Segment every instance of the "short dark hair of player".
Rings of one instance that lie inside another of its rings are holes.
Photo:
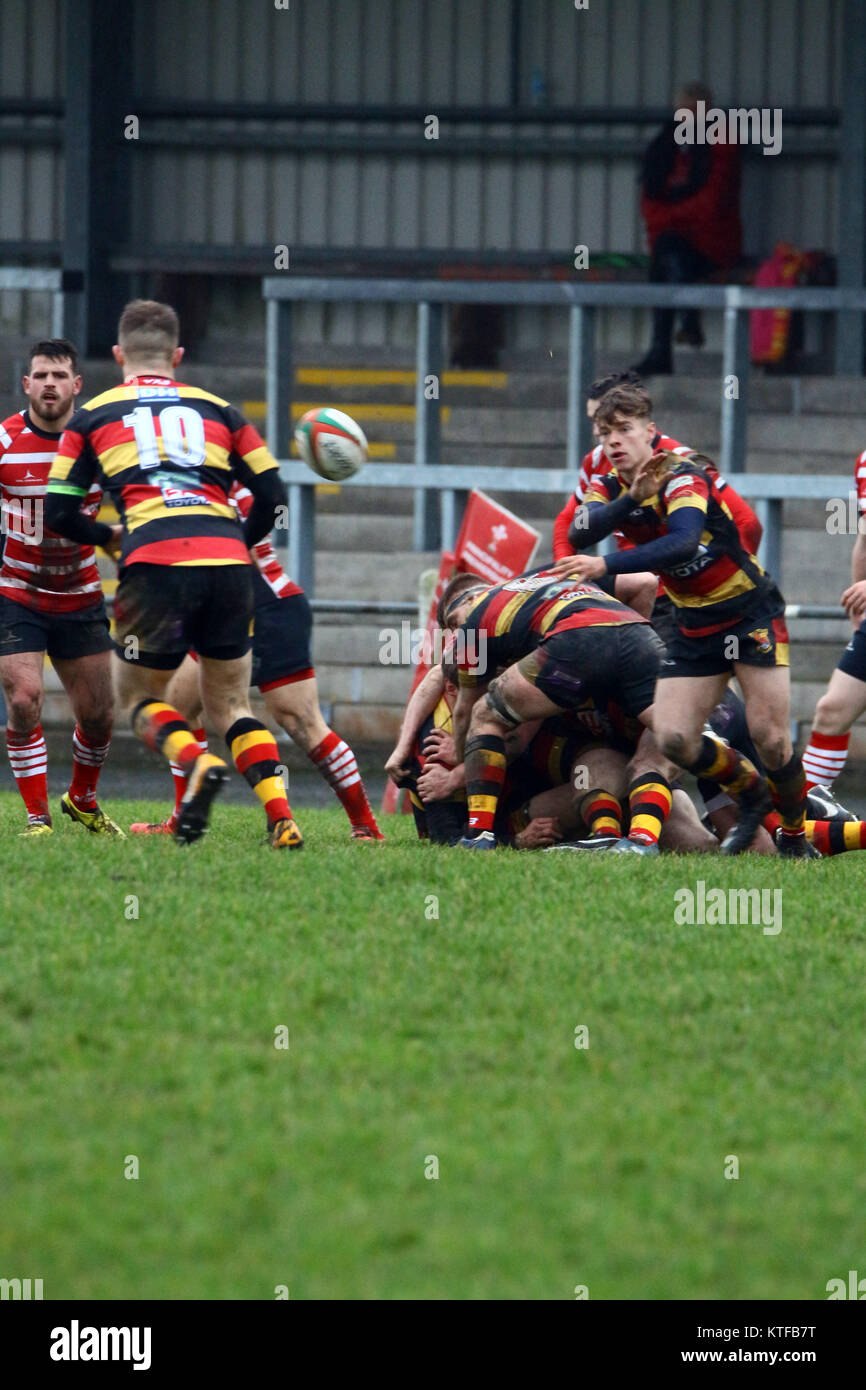
[[[604,425],[613,426],[619,421],[628,418],[651,420],[652,416],[652,400],[647,390],[643,386],[625,385],[615,387],[606,393],[599,402],[594,418],[594,424],[599,428]]]
[[[586,394],[586,400],[600,400],[607,392],[620,385],[630,385],[643,386],[642,381],[638,373],[630,369],[619,373],[610,373],[594,382],[589,387]]]
[[[179,343],[180,327],[176,311],[169,305],[155,301],[138,299],[128,303],[121,314],[118,327],[118,342],[127,358],[137,361],[144,361],[154,358],[170,358]]]
[[[453,577],[445,588],[437,606],[437,624],[441,629],[445,629],[448,613],[460,596],[471,590],[487,588],[488,584],[483,577],[473,573],[461,572]]]
[[[78,375],[78,356],[76,347],[71,341],[64,338],[54,338],[35,342],[30,348],[28,361],[31,367],[34,358],[38,356],[45,357],[51,360],[59,360],[68,359],[74,376]]]

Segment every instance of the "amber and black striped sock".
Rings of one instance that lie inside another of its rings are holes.
[[[866,849],[866,822],[862,821],[845,822],[820,820],[818,821],[806,820],[804,826],[806,837],[824,856],[832,856],[849,851]]]
[[[268,729],[258,720],[250,716],[238,719],[228,730],[225,737],[232,758],[238,770],[252,788],[266,810],[269,828],[279,820],[291,818],[291,812],[283,779],[278,770],[280,762],[276,741]]]
[[[622,836],[622,807],[619,799],[600,787],[591,790],[584,795],[579,806],[579,814],[588,830],[590,838],[614,836],[618,838]]]
[[[672,802],[672,791],[669,783],[660,773],[649,773],[635,779],[629,789],[630,824],[629,838],[645,843],[657,844],[663,825],[670,813]]]
[[[133,710],[131,721],[134,733],[152,750],[161,753],[168,761],[176,764],[181,772],[188,776],[200,752],[197,738],[176,708],[164,702],[148,698],[139,703]]]
[[[805,774],[800,756],[795,752],[783,767],[767,773],[767,779],[774,806],[780,817],[782,835],[797,836],[803,832],[806,812],[807,791]]]
[[[726,744],[714,734],[705,731],[702,738],[701,749],[697,759],[690,765],[683,764],[693,775],[715,782],[734,798],[757,788],[762,780],[761,775],[748,758]]]
[[[506,766],[505,743],[501,737],[494,735],[477,735],[467,740],[464,760],[468,807],[468,838],[474,838],[483,831],[492,831],[498,804],[505,778]]]

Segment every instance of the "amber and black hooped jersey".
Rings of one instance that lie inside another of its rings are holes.
[[[697,553],[690,559],[667,569],[647,561],[646,569],[655,569],[676,608],[678,625],[685,636],[699,637],[711,635],[737,624],[763,603],[768,596],[779,597],[773,580],[742,544],[742,537],[713,469],[701,466],[700,456],[679,461],[664,478],[657,493],[635,507],[618,524],[626,537],[636,548],[670,535],[668,519],[682,509],[693,509],[704,516]],[[592,517],[592,504],[607,504],[617,500],[627,487],[614,467],[608,473],[593,478],[584,500]],[[625,572],[626,564],[638,563],[639,550],[631,550],[626,563],[617,555],[607,557],[609,573]]]
[[[534,649],[553,632],[592,626],[617,626],[625,624],[646,623],[645,619],[594,584],[559,578],[548,571],[504,582],[489,589],[479,596],[458,633],[455,648],[460,687],[488,684],[499,668],[509,666]]]
[[[48,492],[85,496],[95,480],[100,482],[115,504],[124,529],[121,566],[136,563],[197,566],[251,563],[237,511],[228,495],[234,481],[255,487],[255,477],[278,466],[256,430],[227,402],[203,390],[160,376],[137,376],[91,400],[73,415],[62,437],[49,475]]]

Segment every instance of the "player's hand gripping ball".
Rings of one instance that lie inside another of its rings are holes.
[[[297,423],[294,434],[299,453],[310,468],[329,481],[340,482],[356,474],[368,458],[367,440],[359,425],[347,414],[332,408],[318,408],[307,412]]]

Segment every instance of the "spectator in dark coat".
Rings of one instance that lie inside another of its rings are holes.
[[[735,144],[680,144],[675,140],[676,120],[673,116],[646,149],[641,176],[641,210],[646,226],[651,256],[650,280],[655,283],[694,283],[705,279],[715,271],[733,267],[742,255],[742,235],[739,210],[739,150]],[[674,311],[670,309],[653,310],[653,340],[646,357],[633,368],[643,376],[673,372],[672,346]],[[700,348],[704,341],[698,310],[685,310],[676,341]],[[699,83],[691,83],[677,93],[676,108],[696,111],[698,100],[712,106],[711,92]]]

